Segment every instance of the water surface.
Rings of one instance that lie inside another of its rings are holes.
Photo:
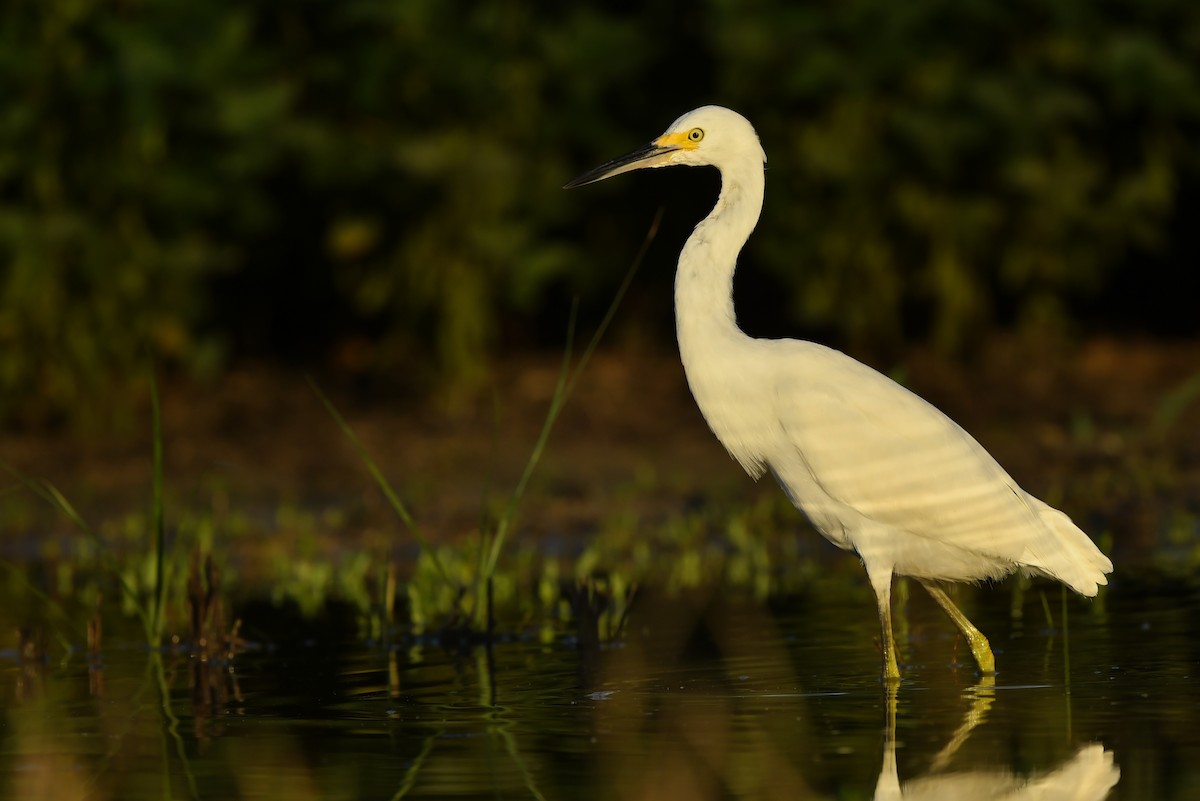
[[[14,650],[0,651],[0,792],[13,799],[381,799],[404,798],[703,799],[1037,798],[1190,799],[1200,797],[1200,700],[1197,592],[1117,584],[1096,604],[1070,599],[1064,631],[1058,587],[1039,585],[1011,606],[1002,587],[966,593],[966,610],[992,641],[1000,671],[993,682],[980,680],[953,628],[914,584],[899,629],[904,680],[893,696],[881,685],[874,607],[868,596],[840,600],[815,596],[762,603],[712,590],[675,597],[641,596],[619,641],[592,646],[568,628],[533,621],[500,634],[490,646],[458,638],[400,633],[377,642],[345,635],[334,610],[322,620],[273,619],[261,603],[243,608],[250,648],[230,662],[196,660],[186,648],[153,654],[130,632],[110,632],[98,660],[79,650],[64,662]]]

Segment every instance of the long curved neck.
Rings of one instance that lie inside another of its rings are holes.
[[[757,222],[762,208],[764,188],[764,171],[762,163],[751,159],[722,171],[722,189],[716,205],[707,217],[698,224],[682,249],[678,262],[675,283],[676,329],[683,363],[691,379],[693,366],[710,350],[705,344],[715,337],[740,336],[733,305],[733,279],[737,257]]]

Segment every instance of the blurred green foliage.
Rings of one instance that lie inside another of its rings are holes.
[[[1005,298],[1034,322],[1055,323],[1069,315],[1071,302],[1096,289],[1122,261],[1169,247],[1166,230],[1186,181],[1194,193],[1200,160],[1194,144],[1200,121],[1200,9],[1185,3],[1091,3],[1084,0],[1005,4],[935,0],[898,4],[862,0],[839,4],[781,6],[770,29],[757,24],[741,3],[722,2],[714,47],[722,56],[722,93],[761,107],[757,124],[785,163],[774,183],[761,236],[770,264],[790,269],[801,263],[808,289],[795,295],[800,313],[819,324],[837,325],[852,339],[899,333],[905,303],[913,303],[929,317],[928,335],[941,347],[956,348],[979,327],[991,324]]]
[[[597,5],[360,0],[275,2],[100,0],[13,0],[0,13],[0,418],[42,420],[85,407],[82,401],[136,380],[148,355],[193,372],[215,375],[234,357],[292,354],[309,361],[333,353],[351,369],[473,377],[502,332],[530,342],[547,314],[559,331],[566,314],[538,311],[565,294],[603,295],[616,284],[649,217],[629,186],[603,222],[580,223],[598,204],[559,193],[565,178],[657,135],[674,116],[704,101],[734,106],[755,121],[771,158],[766,214],[751,257],[785,286],[792,317],[847,343],[868,345],[916,334],[953,350],[999,321],[1060,325],[1112,274],[1151,254],[1177,251],[1200,175],[1200,8],[1190,0],[1021,2],[860,0],[798,4],[769,0]]]

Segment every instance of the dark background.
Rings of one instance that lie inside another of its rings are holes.
[[[566,179],[656,137],[678,114],[703,103],[728,104],[755,122],[769,157],[765,215],[743,259],[737,285],[739,319],[750,334],[812,336],[859,354],[888,359],[915,342],[962,361],[997,331],[1055,344],[1097,335],[1192,339],[1199,334],[1196,218],[1200,203],[1200,6],[1191,0],[989,2],[955,0],[816,2],[570,3],[341,0],[124,2],[15,0],[0,8],[0,419],[10,429],[103,420],[143,390],[148,369],[211,382],[238,365],[263,364],[401,384],[412,392],[479,385],[493,361],[516,352],[562,349],[572,299],[579,298],[581,336],[596,326],[659,207],[666,208],[663,227],[616,325],[615,339],[672,349],[671,280],[678,246],[715,198],[718,178],[708,170],[653,171],[564,194]]]

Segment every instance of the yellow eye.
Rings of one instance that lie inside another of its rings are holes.
[[[687,135],[687,137],[691,142],[696,143],[700,142],[704,137],[704,131],[699,128],[693,128]]]

